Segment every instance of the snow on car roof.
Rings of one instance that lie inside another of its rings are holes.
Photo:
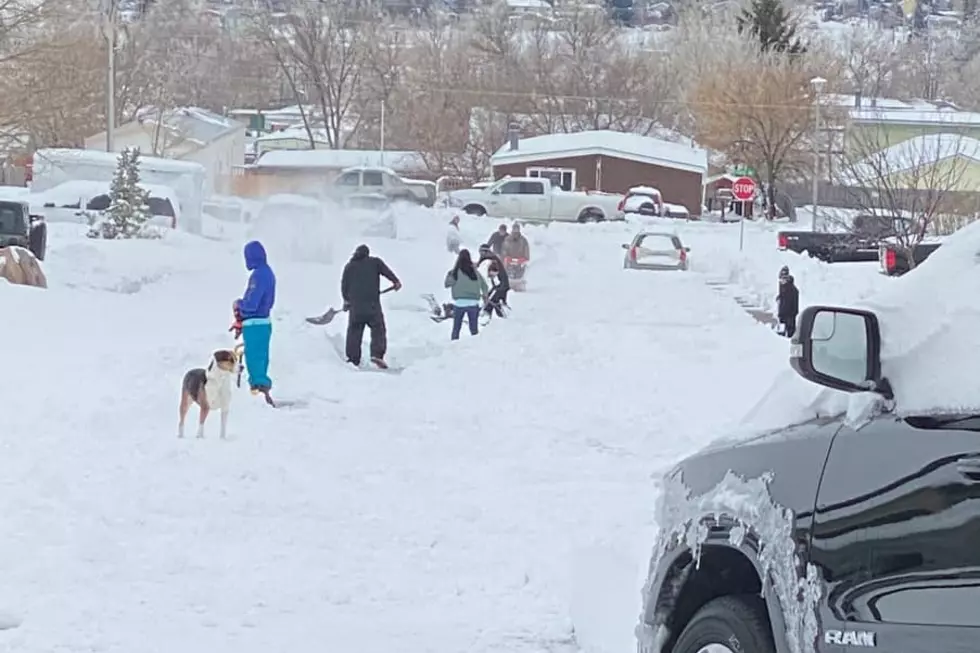
[[[659,190],[653,187],[645,186],[637,186],[629,189],[627,194],[648,195],[656,195],[660,196],[661,194]]]

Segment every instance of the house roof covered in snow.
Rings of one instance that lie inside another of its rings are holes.
[[[946,159],[959,156],[980,163],[980,140],[949,133],[923,135],[903,141],[871,155],[855,166],[853,170],[854,184],[865,180],[920,169]]]
[[[704,174],[708,167],[707,152],[703,149],[650,137],[608,130],[597,130],[562,134],[552,134],[520,139],[516,150],[511,150],[509,143],[504,144],[491,158],[491,164],[495,166],[516,163],[530,163],[552,159],[583,156],[602,155]]]
[[[947,102],[913,99],[905,101],[892,98],[870,97],[858,97],[852,94],[826,94],[824,104],[849,109],[850,120],[859,123],[921,125],[980,126],[980,113],[965,111],[959,109]]]
[[[204,145],[209,144],[232,132],[245,129],[245,125],[234,120],[208,110],[196,107],[184,107],[173,109],[161,110],[151,107],[139,112],[136,119],[142,124],[153,124],[160,121],[183,138]]]
[[[359,166],[386,167],[398,170],[425,170],[425,164],[420,154],[416,152],[402,151],[348,150],[315,149],[317,150],[271,150],[263,153],[253,166],[259,169],[340,169]]]
[[[114,165],[118,162],[119,154],[94,150],[61,148],[43,148],[36,151],[33,156],[33,163],[36,173],[47,166],[83,165],[87,164]],[[206,170],[200,163],[140,155],[141,170],[150,171],[195,174],[203,174]]]

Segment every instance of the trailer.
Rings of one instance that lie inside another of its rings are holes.
[[[33,178],[31,188],[32,192],[43,192],[68,181],[83,180],[111,183],[118,164],[118,154],[92,150],[52,148],[46,148],[36,151],[33,158]],[[178,211],[181,218],[179,227],[192,233],[201,233],[206,169],[198,163],[153,157],[140,156],[140,178],[143,183],[170,187],[176,192],[179,203]]]

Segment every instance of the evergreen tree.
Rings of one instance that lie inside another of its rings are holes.
[[[807,50],[796,35],[796,25],[784,7],[781,0],[752,0],[751,8],[743,10],[737,20],[738,30],[741,34],[747,32],[758,41],[763,52],[774,52],[795,55],[803,53]]]
[[[110,188],[110,204],[103,217],[90,231],[89,236],[110,239],[122,238],[126,239],[140,236],[144,226],[150,217],[148,202],[149,193],[139,185],[140,179],[140,151],[135,148],[126,148],[119,156],[117,167]]]

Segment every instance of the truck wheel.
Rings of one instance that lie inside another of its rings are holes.
[[[468,205],[463,208],[464,213],[469,215],[480,216],[486,216],[486,211],[483,206],[475,205]]]
[[[605,217],[603,213],[596,209],[588,208],[590,209],[584,209],[579,215],[577,220],[579,223],[598,222],[604,221]]]
[[[43,261],[46,253],[46,223],[42,222],[32,228],[29,235],[29,248],[34,255],[38,260]]]
[[[722,596],[709,602],[697,612],[682,632],[672,649],[672,653],[740,653],[744,651],[750,653],[775,653],[775,646],[764,602],[758,595]]]

